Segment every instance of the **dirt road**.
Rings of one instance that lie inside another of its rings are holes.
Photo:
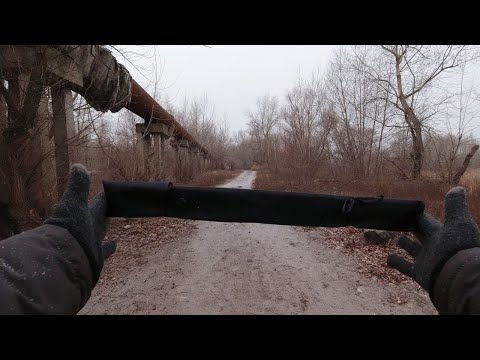
[[[147,258],[144,265],[138,267],[114,286],[96,289],[81,314],[436,314],[425,292],[411,284],[387,285],[366,277],[357,272],[358,265],[343,253],[322,243],[320,229],[308,232],[296,227],[258,224],[203,222],[198,220],[195,230],[190,236],[165,244]],[[246,171],[222,187],[251,188],[255,178],[255,171]]]

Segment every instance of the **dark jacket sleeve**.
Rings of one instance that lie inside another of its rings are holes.
[[[0,314],[76,314],[82,308],[89,298],[92,290],[92,275],[89,262],[83,250],[73,236],[66,230],[60,227],[52,225],[43,225],[41,226],[4,240],[0,242]]]
[[[440,314],[480,314],[480,248],[473,248],[465,250],[459,252],[447,261],[440,273],[435,284],[432,300]]]

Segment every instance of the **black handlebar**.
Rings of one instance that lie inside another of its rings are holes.
[[[417,218],[424,210],[424,202],[414,200],[387,199],[382,196],[373,198],[327,195],[312,193],[284,192],[256,190],[179,186],[166,182],[125,182],[103,181],[104,189],[108,205],[107,217],[172,217],[188,219],[225,222],[265,223],[271,224],[328,227],[338,227],[351,226],[361,228],[400,231],[415,231],[417,227]]]

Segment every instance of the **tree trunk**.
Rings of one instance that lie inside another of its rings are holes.
[[[412,133],[415,133],[415,136],[412,136],[413,144],[413,161],[412,178],[415,179],[419,178],[421,176],[421,172],[423,165],[423,158],[424,150],[421,127],[418,121],[418,126],[413,127]]]
[[[0,93],[0,136],[2,136],[4,130],[6,129],[7,125],[7,106],[4,99],[2,95]],[[4,80],[1,78],[0,78],[0,82],[2,82],[2,85]]]
[[[7,203],[0,206],[2,237],[8,236],[31,228],[41,224],[42,219],[39,214],[41,210],[36,201],[41,198],[41,187],[38,182],[39,176],[39,166],[42,158],[42,150],[34,143],[35,135],[36,113],[43,89],[39,75],[37,70],[33,77],[26,73],[22,73],[9,79],[8,95],[10,100],[7,105],[8,110],[7,123],[0,137],[0,175],[3,179],[1,187],[4,194],[2,198],[7,199]],[[32,80],[36,84],[30,84]]]
[[[57,200],[56,185],[55,187],[56,182],[55,165],[55,160],[53,136],[53,128],[52,115],[49,109],[49,98],[46,91],[40,102],[37,114],[37,120],[38,124],[35,130],[35,132],[38,143],[37,149],[42,148],[42,162],[39,166],[38,176],[40,180],[42,190],[41,193],[41,198],[44,209],[41,213],[41,216],[46,217]]]
[[[401,62],[401,57],[397,56],[396,61],[396,68],[397,86],[399,99],[404,112],[406,122],[409,127],[412,137],[413,151],[412,162],[413,160],[412,174],[412,178],[416,179],[420,177],[423,164],[423,160],[424,148],[423,143],[421,122],[419,120],[405,97],[403,90],[401,72],[400,68]]]
[[[24,156],[23,164],[26,196],[29,205],[39,214],[41,218],[45,217],[53,204],[49,196],[47,196],[45,189],[53,189],[54,183],[52,177],[45,176],[45,170],[50,171],[52,168],[48,162],[46,155],[50,149],[49,146],[45,146],[43,137],[48,132],[51,120],[49,115],[46,94],[44,94],[37,109],[33,127],[29,132],[30,136],[26,142],[23,152]],[[57,200],[54,196],[53,200]]]
[[[53,124],[54,130],[55,154],[55,159],[57,190],[58,199],[61,197],[65,189],[70,164],[69,159],[68,147],[67,120],[66,108],[65,103],[67,90],[59,86],[54,86],[51,88],[52,98]]]
[[[470,151],[466,156],[461,166],[453,177],[450,185],[457,186],[461,178],[467,169],[469,165],[472,158],[479,148],[479,145],[476,145],[472,147]]]

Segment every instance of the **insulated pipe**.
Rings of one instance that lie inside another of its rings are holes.
[[[153,123],[162,123],[168,126],[174,126],[174,130],[173,137],[177,140],[187,140],[192,145],[197,147],[203,152],[208,154],[208,151],[191,136],[174,118],[171,114],[170,114],[153,99],[136,81],[132,79],[131,90],[131,101],[124,107],[131,111],[145,120],[145,124],[148,124],[151,119]]]

